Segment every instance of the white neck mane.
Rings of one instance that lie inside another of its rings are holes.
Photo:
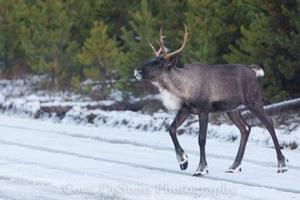
[[[170,110],[179,110],[183,102],[181,98],[173,94],[166,89],[162,87],[159,83],[155,82],[152,82],[153,85],[157,86],[160,92],[162,102],[165,107]]]

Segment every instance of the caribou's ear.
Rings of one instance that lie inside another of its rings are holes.
[[[169,60],[169,64],[171,68],[171,66],[176,66],[180,61],[180,54],[176,53],[178,54],[173,55]]]

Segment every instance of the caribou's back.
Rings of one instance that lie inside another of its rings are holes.
[[[233,109],[238,106],[245,103],[249,97],[258,95],[259,89],[257,78],[255,72],[251,68],[246,65],[234,64],[214,65],[192,64],[186,66],[181,71],[182,77],[187,77],[184,84],[190,98],[186,100],[188,105],[193,105],[196,107],[205,109],[211,112],[221,112]]]

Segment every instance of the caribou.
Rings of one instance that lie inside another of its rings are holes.
[[[200,150],[200,160],[194,176],[203,176],[208,174],[208,168],[205,151],[209,113],[226,113],[233,123],[239,130],[241,135],[239,147],[234,162],[225,172],[230,173],[241,172],[241,165],[247,141],[250,133],[251,127],[241,116],[239,106],[245,106],[256,117],[257,117],[266,128],[270,134],[274,144],[277,156],[278,166],[277,173],[282,173],[287,171],[286,159],[282,153],[276,136],[272,119],[264,112],[263,105],[264,105],[258,78],[264,76],[264,71],[258,64],[223,64],[209,65],[197,63],[188,64],[181,68],[176,66],[180,59],[180,53],[186,45],[188,38],[188,32],[186,26],[182,46],[176,51],[169,53],[166,48],[164,42],[165,37],[160,29],[159,51],[150,43],[155,55],[152,59],[147,61],[141,66],[134,70],[134,74],[137,79],[149,81],[159,89],[163,105],[169,109],[177,111],[176,117],[169,127],[169,133],[173,142],[177,159],[181,170],[187,169],[188,165],[188,157],[181,146],[177,138],[176,132],[178,127],[192,114],[198,115],[199,119],[199,129],[198,142]]]

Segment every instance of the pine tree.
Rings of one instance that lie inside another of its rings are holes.
[[[190,39],[188,47],[186,50],[186,57],[189,62],[198,62],[210,64],[219,63],[224,63],[224,60],[222,58],[222,54],[227,51],[228,44],[231,42],[232,36],[236,30],[236,27],[231,24],[228,19],[232,17],[232,12],[231,11],[234,6],[233,2],[224,0],[222,1],[204,0],[200,1],[194,0],[188,0],[188,11],[186,14],[187,22],[189,29],[190,35]]]
[[[72,19],[67,15],[66,10],[62,1],[56,0],[52,1],[48,0],[46,1],[38,1],[33,4],[28,4],[26,12],[26,23],[21,28],[20,39],[21,37],[21,48],[25,51],[27,59],[33,70],[37,73],[49,73],[53,82],[56,87],[67,88],[70,84],[72,67],[76,61],[75,55],[78,48],[76,41],[72,40],[70,36],[73,23]]]
[[[22,1],[14,0],[10,1],[0,0],[0,69],[4,70],[14,65],[14,62],[18,59],[23,59],[23,53],[20,47],[19,28],[22,22],[21,14],[25,6]]]
[[[167,43],[167,47],[170,49],[174,49],[178,48],[178,47],[182,41],[182,34],[184,30],[185,17],[185,13],[187,10],[187,0],[166,0],[162,1],[158,0],[152,0],[149,4],[149,10],[150,8],[152,14],[157,20],[157,24],[155,24],[158,28],[162,27],[164,31],[164,33],[167,37],[165,39]]]
[[[113,38],[109,38],[107,34],[107,26],[102,22],[94,22],[94,26],[91,30],[89,39],[88,37],[85,42],[81,52],[77,55],[80,63],[85,65],[84,69],[84,73],[86,77],[91,78],[95,80],[103,80],[108,77],[108,71],[111,71],[117,67],[118,61],[120,54],[118,49],[116,40]]]
[[[248,27],[252,20],[253,16],[260,11],[257,6],[252,3],[252,1],[246,0],[220,0],[216,1],[210,0],[203,0],[199,1],[195,0],[187,0],[187,8],[185,14],[190,34],[190,40],[186,50],[185,56],[187,62],[198,62],[210,64],[219,63],[224,63],[228,62],[222,57],[229,52],[229,45],[235,43],[237,39],[241,36],[240,29],[242,25]]]
[[[93,20],[100,20],[104,22],[107,26],[108,30],[107,30],[109,35],[113,35],[119,41],[121,41],[122,31],[122,27],[124,27],[128,28],[129,26],[129,21],[132,12],[137,10],[142,1],[138,0],[112,0],[114,1],[107,0],[103,0],[101,1],[90,1],[94,3],[93,7],[89,10],[96,14],[94,15],[97,17]]]
[[[130,28],[128,29],[125,27],[122,28],[123,36],[122,34],[122,39],[124,42],[124,49],[126,53],[122,56],[121,64],[119,70],[122,77],[133,77],[133,70],[134,66],[143,61],[154,54],[149,45],[149,41],[155,44],[155,41],[158,41],[158,31],[155,30],[155,26],[157,23],[157,18],[153,17],[149,9],[147,0],[142,0],[141,5],[141,9],[131,14],[132,19],[129,22]]]
[[[230,46],[231,53],[223,57],[229,62],[252,63],[257,63],[262,65],[266,73],[265,77],[262,81],[266,97],[274,102],[285,98],[288,96],[298,96],[300,91],[296,85],[297,81],[299,82],[300,69],[299,67],[300,61],[298,56],[300,52],[299,48],[300,38],[300,29],[299,22],[300,18],[299,11],[299,4],[290,6],[288,3],[273,2],[265,1],[260,5],[262,12],[254,16],[253,20],[249,28],[242,27],[241,32],[243,37],[239,39],[235,45]]]
[[[67,0],[69,1],[64,1],[64,7],[63,9],[72,22],[72,25],[70,29],[70,36],[71,40],[75,40],[81,47],[85,41],[85,40],[88,36],[89,38],[90,30],[93,26],[93,22],[97,20],[97,10],[99,2],[103,2],[101,1],[85,1],[71,0]]]

